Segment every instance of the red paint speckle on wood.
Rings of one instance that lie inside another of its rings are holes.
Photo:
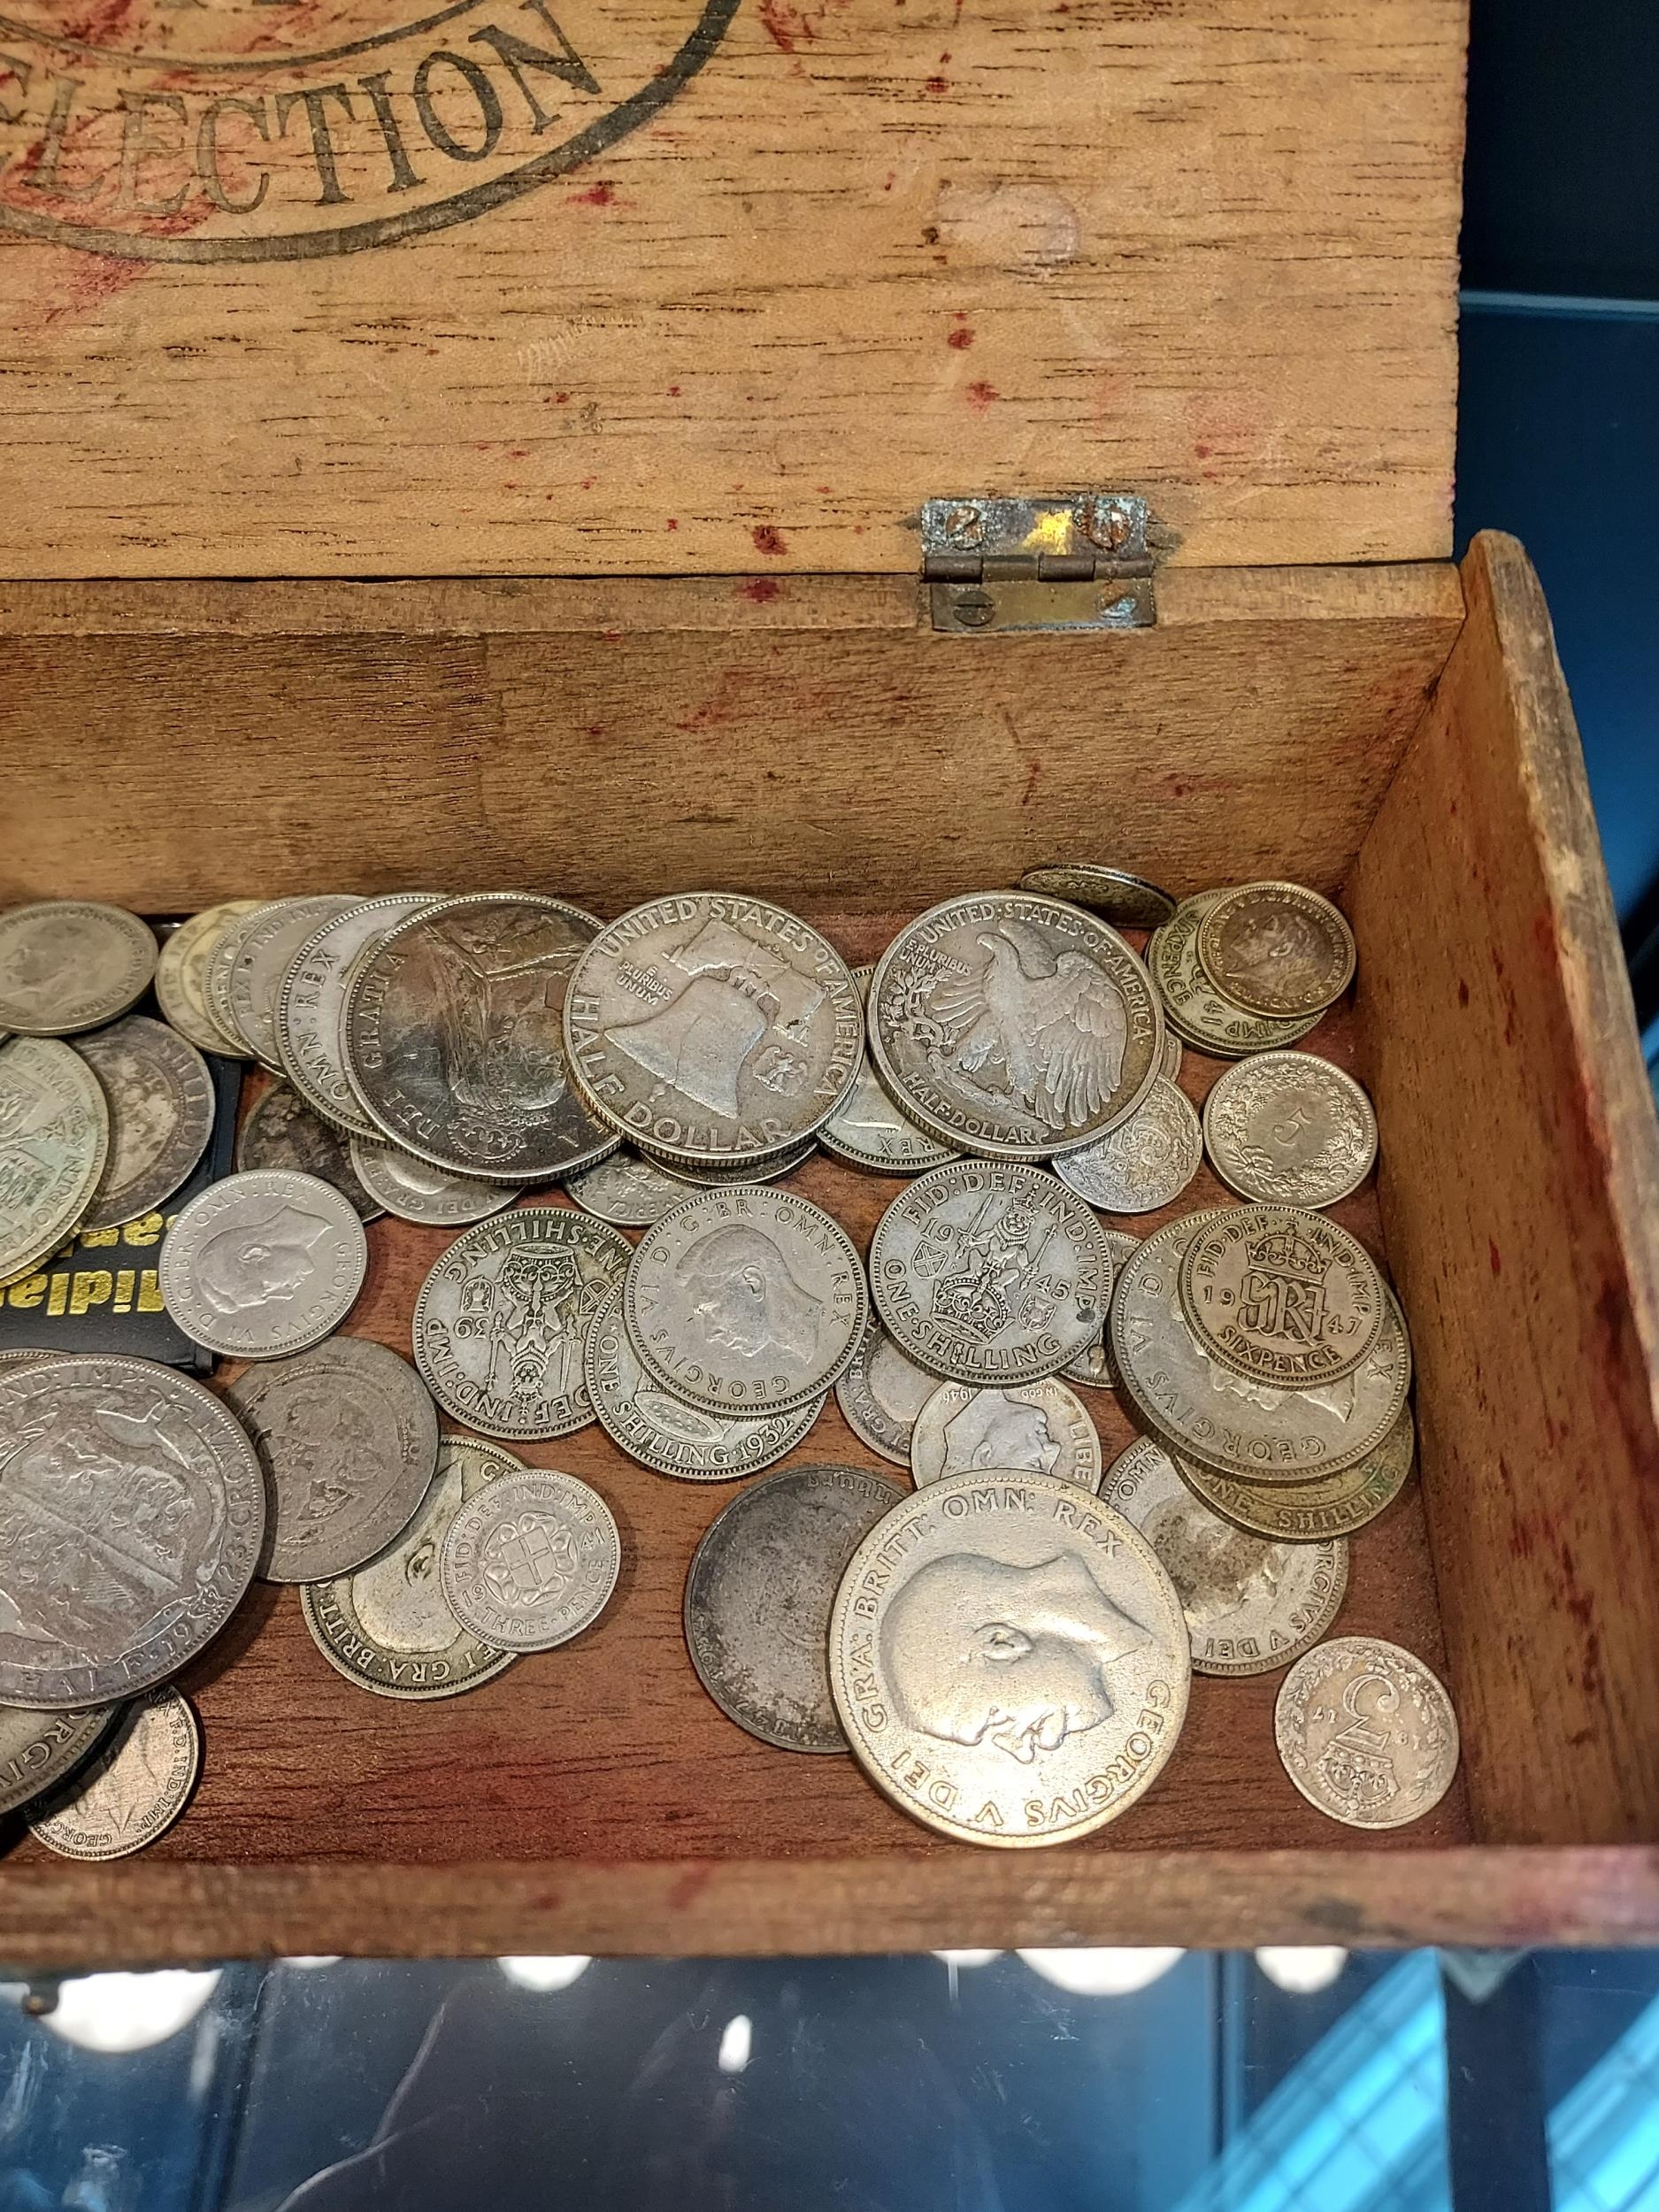
[[[581,480],[580,488],[584,490],[592,490],[596,481],[595,478],[590,476]]]
[[[889,171],[887,175],[882,188],[885,192],[891,192],[896,180],[896,172]]]
[[[965,390],[969,404],[978,412],[984,412],[1001,396],[995,388],[983,379],[970,384]]]
[[[802,10],[788,4],[788,0],[761,0],[759,13],[763,26],[778,48],[787,54],[794,54],[801,42],[810,42],[817,38],[816,26]]]
[[[1498,1248],[1494,1241],[1489,1239],[1488,1245],[1490,1271],[1494,1279],[1502,1275],[1502,1258]]]
[[[949,334],[947,342],[954,349],[967,350],[974,342],[975,331],[968,325],[965,311],[957,310],[953,312],[954,326]]]
[[[666,523],[666,527],[670,532],[677,531],[680,526],[677,518],[669,518]]]
[[[744,580],[738,588],[740,595],[756,603],[765,603],[778,597],[781,594],[782,585],[772,577],[757,577]]]
[[[1195,457],[1202,459],[1209,459],[1213,450],[1212,445],[1201,442],[1194,444],[1194,450]]]
[[[941,96],[949,90],[948,81],[943,76],[934,75],[926,80],[924,88],[925,91],[931,96]]]
[[[616,197],[614,186],[608,182],[601,181],[584,192],[569,196],[571,204],[580,205],[604,207],[613,204]]]
[[[677,397],[680,396],[681,387],[676,384],[668,388],[668,396]]]
[[[770,557],[781,557],[787,551],[787,544],[780,532],[772,525],[756,526],[750,532],[752,541],[758,551]]]
[[[1461,1006],[1467,1007],[1471,1001],[1470,987],[1465,979],[1460,979],[1457,987],[1459,1002]]]
[[[1041,776],[1041,762],[1040,757],[1033,759],[1029,766],[1020,802],[1022,807],[1029,803],[1033,795]]]

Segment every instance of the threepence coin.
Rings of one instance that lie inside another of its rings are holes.
[[[618,1231],[569,1207],[534,1204],[511,1210],[475,1225],[448,1247],[426,1278],[416,1303],[411,1329],[416,1363],[434,1398],[454,1417],[487,1434],[511,1440],[554,1439],[574,1432],[595,1417],[582,1371],[586,1338],[595,1315],[623,1279],[633,1249]]]
[[[1326,1217],[1302,1209],[1246,1204],[1217,1212],[1185,1246],[1180,1270],[1180,1295],[1188,1321],[1205,1352],[1235,1371],[1275,1388],[1297,1389],[1354,1374],[1376,1345],[1387,1310],[1384,1286],[1375,1261],[1358,1240]]]
[[[906,1494],[893,1479],[849,1465],[809,1465],[788,1468],[744,1490],[725,1508],[703,1535],[691,1563],[683,1601],[686,1639],[695,1671],[710,1697],[726,1716],[760,1740],[785,1749],[829,1754],[848,1748],[830,1687],[826,1647],[831,1610],[842,1574],[863,1537]]]
[[[915,1419],[939,1386],[939,1378],[916,1365],[899,1349],[878,1320],[872,1317],[852,1360],[835,1384],[835,1398],[844,1419],[857,1439],[881,1456],[908,1470],[910,1464],[910,1440]]]
[[[1106,1324],[1103,1320],[1099,1334],[1057,1372],[1064,1381],[1094,1389],[1117,1390],[1119,1378],[1109,1345]],[[1107,1227],[1103,1232],[1111,1259],[1114,1279],[1141,1240],[1136,1234]]]
[[[856,1081],[843,1104],[818,1133],[818,1141],[829,1153],[850,1164],[879,1172],[914,1176],[960,1156],[955,1148],[939,1143],[909,1119],[886,1091],[866,1050],[861,1060]],[[851,971],[863,1000],[866,998],[874,966],[861,966]]]
[[[78,1226],[93,1199],[106,1164],[110,1139],[110,1117],[103,1089],[89,1066],[72,1047],[54,1040],[19,1036],[0,1048],[0,1282],[10,1280],[48,1255]]]
[[[238,933],[235,956],[230,964],[225,989],[236,1030],[258,1061],[274,1074],[285,1073],[277,1042],[277,1005],[288,967],[298,952],[324,925],[361,903],[354,895],[326,894],[276,901],[249,919]]]
[[[1225,1071],[1210,1091],[1203,1110],[1203,1134],[1211,1162],[1221,1179],[1247,1200],[1318,1209],[1333,1205],[1363,1184],[1376,1159],[1378,1132],[1374,1110],[1364,1089],[1347,1072],[1312,1053],[1275,1052],[1255,1055]]]
[[[561,1017],[570,978],[602,926],[592,915],[554,897],[494,891],[445,900],[396,926],[355,963],[348,983],[342,1034],[345,1073],[360,1104],[381,1134],[449,1171],[519,1183],[554,1179],[592,1164],[616,1148],[615,1133],[597,1121],[571,1086]]]
[[[592,1105],[611,1125],[647,1148],[688,1166],[736,1164],[781,1151],[811,1135],[842,1105],[856,1079],[864,1042],[863,1012],[849,967],[826,940],[798,918],[764,901],[724,893],[690,893],[637,906],[607,926],[582,959],[565,1005],[565,1036],[574,1077]]]
[[[446,1437],[441,1440],[436,1473],[412,1521],[384,1551],[350,1575],[302,1588],[302,1609],[308,1630],[323,1655],[346,1679],[380,1696],[407,1701],[428,1701],[452,1697],[494,1678],[511,1665],[515,1655],[480,1640],[457,1621],[443,1601],[437,1568],[443,1538],[457,1509],[486,1486],[522,1465],[499,1447],[470,1438]]]
[[[0,1030],[37,1037],[64,1036],[105,1025],[128,1010],[149,987],[156,969],[159,947],[149,926],[126,910],[90,901],[42,902],[0,912]]]
[[[844,1229],[822,1209],[793,1194],[768,1187],[707,1192],[668,1214],[645,1234],[626,1272],[623,1308],[624,1324],[642,1365],[670,1392],[706,1412],[780,1414],[825,1394],[853,1357],[870,1316],[864,1263]]]
[[[381,1209],[401,1219],[428,1226],[461,1226],[503,1210],[518,1194],[518,1187],[441,1170],[388,1142],[352,1137],[349,1142],[351,1172],[378,1210]]]
[[[298,948],[283,975],[275,1002],[274,1037],[279,1064],[306,1103],[329,1122],[354,1135],[373,1139],[380,1134],[358,1103],[345,1073],[343,1025],[347,987],[353,964],[393,927],[435,902],[437,894],[416,893],[389,895],[351,904],[326,922]]]
[[[142,1359],[72,1354],[0,1371],[0,1585],[6,1591],[8,1624],[0,1640],[0,1701],[46,1709],[79,1709],[135,1694],[177,1672],[219,1633],[246,1591],[261,1549],[265,1509],[264,1480],[253,1447],[234,1416],[198,1382]]]
[[[0,1815],[12,1813],[49,1792],[87,1757],[115,1718],[116,1707],[108,1704],[88,1711],[42,1712],[18,1707],[0,1706]]]
[[[1030,1381],[1058,1371],[1098,1338],[1111,1286],[1111,1262],[1103,1231],[1087,1204],[1047,1171],[1028,1165],[972,1161],[938,1169],[913,1183],[887,1207],[877,1225],[870,1253],[871,1286],[882,1320],[902,1351],[945,1379],[987,1386]]]
[[[124,1857],[146,1847],[170,1828],[184,1810],[200,1772],[202,1734],[193,1709],[178,1692],[168,1686],[139,1700],[119,1722],[111,1745],[96,1758],[87,1776],[73,1782],[69,1794],[30,1820],[31,1834],[54,1853],[72,1859],[103,1862]]]
[[[1283,1543],[1305,1544],[1352,1535],[1378,1517],[1399,1495],[1411,1470],[1415,1451],[1415,1428],[1409,1406],[1406,1406],[1381,1443],[1356,1465],[1331,1475],[1287,1485],[1225,1476],[1183,1456],[1176,1461],[1186,1483],[1218,1514],[1246,1531]]]
[[[106,1028],[77,1038],[75,1048],[94,1069],[109,1106],[111,1134],[106,1168],[82,1228],[96,1231],[119,1226],[160,1208],[191,1175],[206,1148],[214,1121],[215,1096],[210,1071],[196,1048],[166,1025],[144,1016],[131,1015]]]
[[[227,1037],[212,1017],[206,997],[206,972],[210,960],[229,926],[253,913],[264,902],[242,898],[211,906],[183,921],[162,941],[153,983],[157,998],[167,1023],[202,1051],[222,1055],[244,1053],[240,1041]]]
[[[1133,873],[1098,863],[1049,863],[1026,871],[1021,879],[1021,889],[1083,906],[1118,928],[1156,929],[1175,911],[1176,901],[1159,887]]]
[[[1187,1708],[1191,1670],[1189,1637],[1177,1592],[1147,1540],[1124,1519],[1072,1486],[1049,1478],[966,1475],[913,1493],[866,1535],[844,1575],[831,1617],[830,1673],[836,1705],[856,1755],[879,1788],[921,1823],[964,1840],[1009,1847],[1073,1840],[1117,1817],[1148,1789],[1174,1750]]]
[[[1340,1607],[1348,1578],[1348,1545],[1343,1540],[1287,1545],[1247,1533],[1215,1514],[1193,1494],[1169,1455],[1150,1439],[1141,1438],[1109,1469],[1100,1492],[1103,1502],[1119,1511],[1146,1535],[1178,1590],[1189,1628],[1194,1671],[1218,1676],[1245,1676],[1271,1671],[1288,1664],[1325,1635]]]
[[[1455,1776],[1459,1756],[1459,1732],[1449,1697],[1434,1674],[1411,1654],[1381,1639],[1356,1636],[1320,1644],[1298,1661],[1280,1687],[1274,1714],[1279,1754],[1294,1785],[1317,1809],[1346,1825],[1371,1831],[1402,1826],[1425,1815],[1443,1798]]]
[[[1225,996],[1251,1012],[1279,1020],[1316,1017],[1340,996],[1352,979],[1356,961],[1354,940],[1346,919],[1331,902],[1305,887],[1287,882],[1258,882],[1223,891],[1201,917],[1196,943],[1199,964],[1212,984]]]
[[[930,910],[902,930],[879,962],[868,998],[871,1046],[879,1075],[907,1115],[941,1142],[982,1157],[1034,1162],[1101,1137],[1136,1111],[1162,1066],[1164,1022],[1156,995],[1140,960],[1114,929],[1074,905],[1024,893],[988,893],[956,897]]]
[[[1119,1215],[1152,1211],[1171,1202],[1188,1187],[1202,1161],[1202,1139],[1198,1114],[1183,1092],[1160,1075],[1134,1114],[1104,1137],[1054,1159],[1054,1172],[1092,1205]]]
[[[336,1337],[293,1357],[252,1367],[225,1394],[253,1440],[269,1486],[266,1540],[257,1572],[273,1583],[316,1583],[348,1574],[384,1548],[406,1527],[429,1487],[436,1465],[439,1435],[435,1409],[418,1375],[395,1351],[373,1341]]]
[[[371,1194],[355,1171],[348,1140],[305,1105],[287,1085],[273,1083],[246,1115],[238,1133],[235,1157],[238,1171],[280,1168],[317,1178],[340,1193],[362,1221],[373,1220],[387,1209]]]
[[[619,1226],[647,1227],[686,1200],[687,1186],[633,1150],[621,1149],[596,1165],[565,1179],[565,1188],[573,1202],[586,1211]]]
[[[1256,1015],[1233,1004],[1216,990],[1198,963],[1196,941],[1201,920],[1221,894],[1210,891],[1184,901],[1172,918],[1156,932],[1147,946],[1147,963],[1169,1022],[1185,1041],[1211,1057],[1237,1058],[1252,1052],[1291,1046],[1317,1024],[1317,1014],[1292,1020],[1277,1020]]]
[[[565,1473],[534,1468],[505,1474],[461,1507],[451,1520],[442,1546],[440,1572],[444,1602],[465,1627],[500,1648],[519,1652],[548,1649],[571,1640],[595,1621],[614,1591],[620,1571],[620,1541],[615,1520],[603,1498],[591,1486]]]
[[[752,1417],[711,1414],[689,1406],[661,1387],[641,1366],[622,1322],[620,1294],[613,1294],[590,1324],[583,1366],[588,1390],[601,1425],[626,1453],[643,1465],[676,1479],[703,1482],[733,1481],[772,1463],[803,1440],[822,1409],[821,1397],[791,1411]]]
[[[1099,1490],[1102,1468],[1100,1439],[1082,1403],[1063,1382],[1048,1379],[1004,1389],[948,1383],[938,1387],[916,1420],[911,1439],[911,1471],[918,1487],[972,1471],[1033,1472],[1058,1477],[1093,1493]]]
[[[252,1359],[275,1358],[306,1348],[333,1333],[345,1318],[363,1286],[368,1248],[361,1222],[345,1197],[316,1177],[276,1169],[236,1174],[212,1185],[182,1209],[160,1250],[160,1289],[166,1310],[191,1340],[223,1355]]]

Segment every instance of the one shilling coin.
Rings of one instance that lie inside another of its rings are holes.
[[[1410,1653],[1381,1639],[1356,1636],[1320,1644],[1298,1661],[1280,1687],[1274,1714],[1279,1755],[1294,1785],[1320,1811],[1348,1826],[1378,1831],[1405,1825],[1429,1812],[1449,1789],[1459,1761],[1459,1731],[1448,1694],[1433,1673]]]
[[[1210,1160],[1220,1178],[1246,1200],[1317,1209],[1333,1205],[1361,1186],[1377,1157],[1378,1129],[1371,1102],[1361,1085],[1344,1071],[1312,1053],[1271,1052],[1255,1055],[1223,1072],[1206,1098],[1202,1125]]]
[[[437,902],[434,893],[392,894],[351,904],[325,922],[297,949],[283,974],[275,1002],[274,1036],[278,1061],[288,1079],[308,1105],[333,1125],[365,1139],[380,1135],[358,1103],[345,1072],[343,1025],[347,987],[354,962],[397,925]]]
[[[428,1273],[417,1299],[411,1327],[416,1363],[434,1398],[454,1417],[489,1435],[508,1440],[552,1439],[570,1433],[595,1418],[582,1369],[587,1333],[600,1308],[621,1284],[633,1251],[620,1232],[570,1207],[534,1205],[516,1208],[475,1225],[449,1246]]]
[[[648,1227],[686,1200],[687,1186],[633,1150],[620,1149],[598,1164],[565,1179],[565,1188],[574,1203],[598,1217],[621,1226]]]
[[[296,1356],[253,1367],[226,1392],[226,1399],[253,1440],[268,1486],[267,1537],[257,1573],[273,1584],[319,1582],[346,1575],[383,1549],[405,1528],[426,1494],[435,1471],[439,1438],[436,1413],[426,1390],[406,1362],[385,1346],[363,1340],[336,1337]]]
[[[157,938],[145,922],[119,908],[92,902],[54,900],[0,911],[0,1029],[28,1036],[58,1037],[104,1025],[129,1010],[152,981],[158,955]]]
[[[362,1287],[367,1266],[367,1240],[357,1215],[342,1194],[313,1176],[279,1170],[259,1170],[231,1176],[211,1186],[182,1209],[161,1248],[160,1290],[167,1311],[193,1340],[223,1355],[252,1359],[277,1358],[318,1343],[343,1322]]]
[[[828,1676],[827,1641],[832,1605],[846,1566],[864,1535],[906,1494],[894,1479],[858,1467],[808,1464],[786,1469],[746,1489],[726,1506],[700,1540],[687,1575],[683,1605],[686,1640],[697,1676],[720,1710],[754,1737],[784,1749],[821,1753],[846,1751],[847,1740],[836,1713]]]
[[[942,1378],[983,1386],[1025,1382],[1057,1371],[1097,1339],[1111,1287],[1111,1259],[1103,1231],[1087,1205],[1046,1171],[1022,1164],[964,1161],[918,1178],[887,1208],[876,1227],[870,1258],[872,1288],[881,1319],[901,1350]]]
[[[175,1030],[203,1051],[220,1055],[245,1056],[241,1041],[227,1037],[212,1017],[205,996],[208,964],[229,926],[253,913],[264,902],[242,898],[218,903],[183,921],[162,941],[154,979],[155,993],[164,1016]]]
[[[802,1441],[825,1402],[818,1398],[792,1411],[752,1417],[705,1413],[664,1391],[641,1366],[622,1322],[620,1294],[613,1294],[593,1320],[587,1339],[584,1370],[588,1390],[601,1425],[626,1453],[643,1465],[676,1479],[702,1482],[735,1480],[772,1463]]]
[[[201,1731],[193,1709],[176,1690],[165,1686],[139,1700],[118,1723],[111,1746],[98,1755],[86,1777],[76,1778],[67,1797],[30,1820],[31,1833],[55,1854],[76,1860],[109,1861],[144,1849],[169,1829],[185,1809],[201,1769]]]
[[[462,1226],[499,1212],[518,1194],[518,1186],[500,1184],[439,1169],[388,1142],[352,1137],[349,1142],[351,1173],[373,1204],[401,1219],[428,1226]]]
[[[1275,1388],[1297,1389],[1355,1373],[1376,1346],[1387,1311],[1384,1284],[1376,1263],[1360,1242],[1327,1217],[1303,1209],[1244,1204],[1216,1213],[1184,1248],[1179,1293],[1188,1321],[1207,1354],[1236,1371]]]
[[[872,1781],[905,1811],[934,1830],[965,1840],[1010,1848],[1073,1840],[1116,1818],[1148,1790],[1173,1753],[1187,1709],[1191,1669],[1189,1636],[1177,1592],[1148,1541],[1122,1517],[1071,1485],[1048,1478],[972,1474],[920,1489],[903,1500],[865,1536],[844,1575],[831,1617],[830,1671],[835,1703],[855,1753]]]
[[[933,908],[902,930],[879,962],[870,990],[870,1039],[878,1072],[905,1113],[943,1144],[982,1157],[1034,1162],[1098,1138],[1135,1112],[1162,1066],[1164,1024],[1156,994],[1140,960],[1114,929],[1074,905],[1020,892],[960,896]]]
[[[214,1123],[215,1096],[210,1071],[196,1048],[166,1025],[144,1016],[130,1015],[107,1028],[80,1036],[75,1048],[89,1064],[104,1090],[110,1111],[110,1148],[104,1172],[82,1228],[100,1230],[119,1226],[160,1208],[191,1175],[206,1148]]]
[[[1095,1389],[1117,1390],[1119,1378],[1109,1345],[1107,1326],[1103,1320],[1099,1336],[1057,1371],[1062,1380]],[[1103,1232],[1111,1258],[1114,1279],[1141,1240],[1136,1234],[1107,1227]]]
[[[770,1188],[740,1188],[700,1194],[666,1216],[645,1234],[626,1272],[623,1309],[624,1324],[642,1365],[670,1392],[706,1412],[781,1413],[824,1395],[853,1357],[870,1317],[864,1263],[844,1229],[822,1209],[794,1194]]]
[[[250,918],[240,930],[225,989],[236,1031],[261,1064],[280,1076],[285,1072],[277,1041],[277,1005],[288,967],[298,952],[324,925],[361,903],[355,895],[325,894],[274,901]]]
[[[1141,877],[1102,863],[1048,863],[1026,871],[1021,879],[1021,889],[1086,907],[1118,928],[1156,929],[1173,913],[1177,903],[1171,895]]]
[[[908,1470],[910,1464],[910,1440],[915,1419],[939,1386],[939,1378],[914,1364],[895,1345],[878,1319],[872,1317],[853,1358],[835,1384],[835,1397],[841,1412],[854,1434],[878,1455]]]
[[[1356,971],[1356,947],[1348,924],[1338,910],[1317,893],[1294,883],[1271,881],[1249,884],[1222,892],[1201,917],[1195,946],[1201,967],[1220,994],[1252,1012],[1276,1019],[1315,1018],[1344,993]]]
[[[1169,1022],[1185,1041],[1211,1057],[1237,1058],[1250,1053],[1291,1046],[1317,1024],[1317,1014],[1292,1020],[1277,1020],[1248,1012],[1217,993],[1198,963],[1196,943],[1201,919],[1222,894],[1211,891],[1184,901],[1172,918],[1156,932],[1147,946],[1147,963]]]
[[[1093,1493],[1099,1489],[1102,1474],[1101,1440],[1082,1403],[1064,1383],[1050,1378],[1006,1388],[978,1388],[960,1383],[944,1383],[935,1391],[916,1420],[911,1440],[911,1471],[918,1487],[972,1471],[1033,1472],[1058,1477]]]
[[[438,1568],[443,1537],[460,1506],[504,1474],[520,1471],[521,1463],[496,1446],[470,1438],[445,1437],[440,1442],[436,1472],[413,1519],[384,1551],[350,1575],[303,1587],[301,1606],[309,1632],[325,1657],[347,1680],[378,1695],[407,1701],[430,1701],[454,1696],[499,1676],[516,1655],[482,1641],[456,1618],[443,1600]]]
[[[91,1752],[116,1717],[116,1708],[112,1704],[84,1711],[42,1712],[19,1707],[0,1706],[0,1815],[12,1813],[51,1790]]]
[[[620,1541],[615,1520],[603,1498],[587,1484],[564,1472],[533,1468],[505,1474],[463,1505],[449,1522],[439,1559],[444,1602],[465,1628],[499,1648],[518,1652],[544,1650],[569,1641],[596,1620],[615,1589],[620,1569]]]
[[[1383,1440],[1363,1460],[1334,1474],[1290,1484],[1240,1479],[1218,1473],[1183,1456],[1177,1463],[1185,1480],[1217,1513],[1246,1531],[1281,1543],[1314,1543],[1354,1534],[1380,1516],[1400,1494],[1410,1472],[1415,1453],[1415,1427],[1408,1404]]]
[[[110,1142],[110,1115],[103,1089],[90,1067],[72,1047],[55,1040],[18,1036],[0,1048],[0,1281],[10,1280],[50,1252],[77,1227],[93,1200],[104,1170]]]
[[[1265,1673],[1288,1664],[1325,1635],[1347,1591],[1348,1545],[1342,1539],[1285,1545],[1247,1533],[1213,1512],[1193,1492],[1169,1455],[1151,1439],[1141,1438],[1110,1468],[1101,1488],[1102,1501],[1122,1513],[1147,1537],[1178,1590],[1191,1634],[1194,1669],[1199,1673],[1233,1677]]]
[[[1134,1114],[1101,1140],[1055,1157],[1054,1173],[1092,1205],[1120,1215],[1151,1211],[1170,1203],[1188,1187],[1202,1161],[1202,1137],[1198,1114],[1182,1091],[1160,1075]]]
[[[238,1133],[235,1156],[238,1171],[278,1168],[314,1177],[338,1191],[363,1221],[373,1220],[387,1209],[371,1194],[355,1171],[348,1140],[305,1105],[288,1086],[276,1082],[261,1096],[244,1118]]]

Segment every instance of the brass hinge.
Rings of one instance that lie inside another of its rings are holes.
[[[923,568],[935,630],[957,632],[1111,629],[1151,626],[1156,620],[1147,502],[1133,495],[1081,493],[1039,499],[966,496],[930,499],[922,505]]]

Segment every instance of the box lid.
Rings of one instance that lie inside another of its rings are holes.
[[[1441,557],[1449,551],[1463,16],[1461,0],[10,0],[0,37],[0,572],[6,576],[915,572],[925,498],[1097,487],[1146,495],[1178,560],[1198,564],[1320,563]]]

